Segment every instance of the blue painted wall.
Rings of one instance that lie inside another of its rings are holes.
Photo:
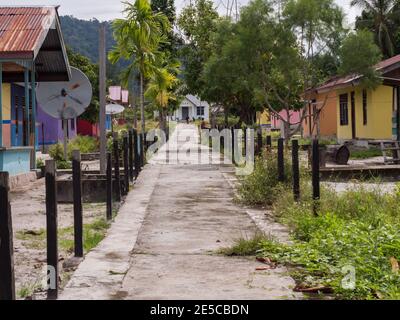
[[[8,172],[11,176],[25,173],[30,172],[30,155],[31,151],[29,148],[23,149],[15,148],[17,149],[0,150],[0,171]]]

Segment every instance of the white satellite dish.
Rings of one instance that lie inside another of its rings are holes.
[[[111,115],[119,114],[123,112],[126,109],[122,106],[117,104],[109,104],[107,105],[106,106],[106,114]]]
[[[92,98],[92,86],[89,80],[85,74],[77,68],[71,67],[71,80],[66,82],[45,82],[39,83],[37,90],[37,100],[42,110],[54,118],[66,120],[75,118],[82,114],[89,105]]]
[[[38,84],[37,91],[37,100],[42,110],[52,117],[63,120],[64,134],[64,157],[67,158],[67,135],[68,119],[73,119],[81,115],[90,104],[92,97],[92,86],[89,80],[85,74],[75,67],[71,67],[71,80],[66,82],[43,82]]]

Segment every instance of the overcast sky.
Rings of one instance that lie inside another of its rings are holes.
[[[83,19],[90,19],[94,17],[101,21],[113,19],[117,17],[121,17],[121,13],[123,6],[120,0],[11,0],[0,0],[1,5],[13,4],[14,5],[60,5],[60,9],[59,11],[61,15],[71,15]],[[334,0],[342,6],[343,6],[349,23],[353,22],[358,10],[354,8],[350,8],[349,4],[351,0]],[[175,0],[178,11],[190,0]],[[223,7],[220,3],[227,3],[229,0],[214,0],[215,4],[220,4],[220,8],[222,11]],[[238,0],[242,5],[247,3],[250,0]]]

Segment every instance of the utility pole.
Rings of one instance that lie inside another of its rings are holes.
[[[100,122],[99,126],[100,132],[100,171],[101,175],[106,173],[106,130],[105,126],[106,118],[105,108],[106,104],[106,42],[105,38],[106,34],[105,23],[101,23],[99,30],[99,87],[100,109],[99,120]]]

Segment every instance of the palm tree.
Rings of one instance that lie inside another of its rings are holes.
[[[165,41],[165,36],[170,28],[169,20],[163,13],[153,13],[149,0],[136,0],[133,4],[128,2],[123,2],[126,7],[124,11],[126,19],[116,19],[113,24],[114,37],[117,43],[112,52],[108,55],[112,63],[116,63],[119,59],[131,60],[131,63],[124,73],[123,80],[127,81],[132,73],[138,71],[140,79],[140,97],[141,119],[141,130],[145,134],[144,89],[145,81],[154,71],[154,67],[159,45]]]
[[[396,13],[399,13],[399,0],[351,0],[351,6],[357,6],[363,10],[361,17],[357,17],[356,26],[359,29],[368,29],[374,32],[375,34],[376,41],[385,57],[392,57],[395,53],[395,46],[393,36],[393,20],[395,17]]]
[[[179,70],[179,62],[171,60],[165,63],[160,68],[156,68],[149,82],[145,95],[152,103],[156,107],[159,112],[160,117],[160,127],[165,133],[166,127],[166,116],[168,112],[168,108],[170,104],[177,100],[177,96],[176,92],[179,81],[177,77]]]

